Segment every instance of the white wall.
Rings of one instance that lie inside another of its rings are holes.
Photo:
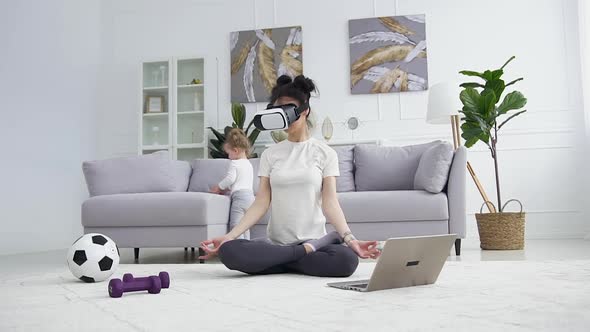
[[[81,161],[95,157],[96,78],[99,52],[99,1],[60,0],[56,1],[4,1],[0,13],[0,113],[0,140],[2,147],[0,179],[0,223],[2,238],[0,242],[0,254],[47,250],[67,247],[81,234],[80,215],[80,204],[87,195],[81,170]]]
[[[584,165],[589,165],[590,161],[590,59],[590,33],[587,28],[590,28],[590,5],[585,1],[578,1],[580,53],[583,93],[581,97],[583,99],[585,136],[583,140],[585,158],[583,161]],[[584,188],[590,188],[590,173],[584,172],[585,177]],[[590,215],[590,197],[586,197],[586,202],[585,206],[586,216]],[[590,218],[587,218],[586,239],[590,240]]]
[[[181,55],[206,54],[218,58],[218,113],[208,109],[209,124],[220,128],[230,122],[229,59],[229,32],[244,29],[303,25],[304,73],[317,81],[322,95],[311,102],[320,122],[327,115],[337,123],[334,138],[383,139],[389,144],[404,144],[451,137],[447,126],[429,126],[424,121],[428,92],[355,96],[349,94],[348,19],[367,17],[426,13],[429,77],[431,83],[460,78],[457,72],[462,69],[480,70],[501,66],[512,54],[518,57],[507,69],[507,78],[526,77],[517,87],[529,98],[528,113],[514,120],[501,137],[499,153],[503,199],[518,198],[524,203],[527,214],[527,234],[529,238],[564,237],[582,237],[584,227],[582,193],[579,179],[581,146],[584,130],[579,88],[580,74],[576,2],[564,0],[500,0],[496,1],[450,0],[321,0],[282,1],[278,0],[210,0],[128,1],[104,0],[102,4],[102,83],[98,139],[99,157],[135,154],[137,149],[138,73],[140,58]],[[492,159],[481,145],[471,151],[469,158],[490,196],[494,195]],[[468,182],[469,236],[477,236],[473,215],[482,203],[474,185]],[[362,126],[354,134],[338,123],[353,115],[361,118]],[[262,105],[250,105],[250,112]]]

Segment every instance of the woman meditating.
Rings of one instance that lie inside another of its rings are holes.
[[[289,138],[263,151],[259,168],[260,186],[254,202],[246,212],[238,225],[224,236],[201,242],[201,248],[207,253],[199,259],[207,259],[219,254],[220,261],[228,268],[250,274],[298,273],[324,277],[346,277],[352,275],[358,266],[358,258],[377,258],[380,254],[376,241],[362,241],[355,238],[348,226],[337,198],[335,177],[339,175],[338,157],[335,151],[324,143],[310,137],[308,117],[310,113],[309,107],[286,129]],[[316,90],[312,80],[301,75],[293,79],[285,75],[279,77],[271,95],[270,102],[275,105],[294,104],[298,107],[308,103],[312,92]],[[245,240],[237,238],[256,224],[266,213],[269,207],[273,208],[267,231],[268,239]],[[337,231],[326,234],[325,226],[326,220],[332,224]]]

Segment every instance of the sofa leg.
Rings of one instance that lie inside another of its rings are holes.
[[[199,246],[198,250],[199,256],[203,256],[205,255],[205,251],[201,248]],[[205,262],[205,260],[201,259],[199,261],[200,264],[204,264]]]
[[[140,248],[134,248],[134,258],[135,262],[137,262],[139,258],[139,254]]]
[[[461,250],[461,240],[460,238],[455,240],[455,250],[456,256],[460,256]]]

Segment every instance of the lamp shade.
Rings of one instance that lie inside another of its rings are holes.
[[[448,82],[442,82],[434,85],[429,88],[426,122],[432,124],[446,124],[450,123],[450,116],[459,114],[458,111],[463,107],[459,98],[460,90],[459,84],[455,84]]]

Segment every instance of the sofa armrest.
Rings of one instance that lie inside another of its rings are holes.
[[[447,191],[449,210],[449,234],[456,234],[460,238],[465,238],[466,234],[466,184],[467,162],[467,151],[464,146],[460,146],[455,152],[449,175],[447,187]]]

